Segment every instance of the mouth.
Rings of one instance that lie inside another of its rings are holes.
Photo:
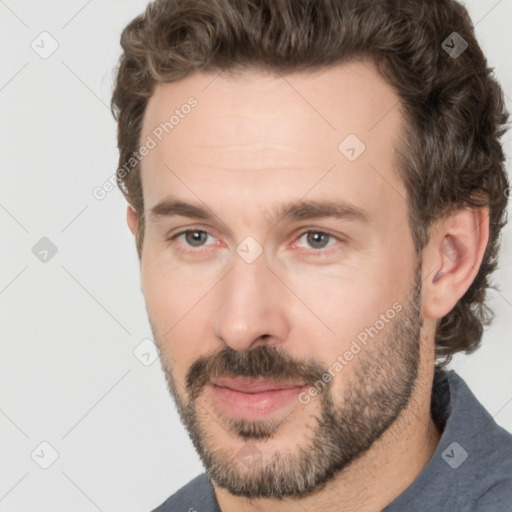
[[[220,378],[211,380],[207,387],[215,400],[228,415],[234,418],[252,421],[265,418],[293,403],[298,403],[298,395],[308,387],[302,382],[281,382],[258,379],[254,380],[235,378]]]

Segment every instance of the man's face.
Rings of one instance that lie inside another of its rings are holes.
[[[397,418],[410,398],[417,375],[421,324],[421,276],[407,221],[406,191],[397,173],[394,155],[403,124],[396,95],[371,66],[358,62],[304,74],[281,76],[255,71],[236,76],[197,73],[181,81],[157,86],[145,112],[141,143],[149,136],[158,142],[141,163],[146,225],[141,260],[142,285],[152,329],[169,385],[183,421],[213,481],[234,494],[251,497],[296,495],[315,488],[367,450]],[[162,137],[162,124],[178,109],[179,119]],[[192,96],[197,103],[193,108],[181,108]],[[337,207],[336,216],[325,205]]]

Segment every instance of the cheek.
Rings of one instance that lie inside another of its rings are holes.
[[[168,268],[163,265],[158,265],[153,262],[148,263],[149,258],[143,258],[141,264],[141,273],[142,289],[146,305],[147,312],[153,331],[155,341],[161,352],[164,365],[167,369],[173,368],[175,373],[174,377],[182,383],[185,371],[188,367],[188,361],[193,362],[193,356],[194,350],[197,358],[198,348],[194,345],[200,337],[195,324],[190,322],[200,305],[201,290],[194,286],[186,285],[177,277],[181,274],[174,269]]]
[[[373,328],[372,332],[387,330],[396,314],[396,308],[402,305],[410,284],[409,276],[403,273],[391,282],[388,275],[396,270],[392,259],[388,259],[386,264],[382,264],[377,269],[375,263],[366,265],[371,271],[355,266],[337,271],[319,267],[310,270],[302,268],[300,273],[290,268],[285,279],[300,301],[294,301],[293,318],[297,322],[294,326],[297,338],[308,344],[308,351],[329,366],[335,362],[338,355],[342,355],[350,348],[353,341],[359,338],[364,340],[366,329]]]
[[[141,271],[142,290],[150,319],[161,333],[162,328],[166,331],[171,328],[180,316],[181,310],[180,301],[181,293],[177,293],[178,287],[178,283],[173,280],[171,272],[166,272],[164,267],[156,264],[151,260],[150,255],[145,255],[142,260]],[[182,291],[186,294],[186,289]],[[166,327],[162,324],[166,323]]]
[[[141,265],[141,273],[142,289],[150,319],[157,323],[157,327],[164,328],[163,324],[167,325],[166,332],[187,315],[199,302],[201,298],[211,287],[209,278],[188,268],[175,263],[167,256],[165,251],[154,251],[150,249],[143,254]]]
[[[358,321],[359,313],[372,308],[378,300],[380,293],[379,286],[371,275],[365,275],[361,267],[351,266],[344,261],[343,265],[335,265],[331,266],[295,265],[291,266],[287,269],[283,279],[294,293],[305,308],[318,317],[318,321],[323,322],[337,332],[340,325],[346,325],[347,321]]]

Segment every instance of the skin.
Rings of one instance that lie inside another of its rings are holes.
[[[368,62],[354,62],[312,72],[280,76],[254,69],[238,75],[197,73],[174,83],[158,84],[148,104],[142,125],[141,142],[192,95],[199,103],[142,161],[145,231],[141,260],[141,281],[149,318],[161,353],[163,367],[172,371],[178,393],[184,397],[186,372],[199,357],[214,355],[227,346],[245,352],[264,345],[281,349],[295,359],[314,358],[329,368],[364,328],[374,324],[396,301],[404,305],[413,282],[417,259],[407,218],[406,191],[394,165],[394,152],[405,127],[397,95]],[[422,255],[421,330],[418,377],[409,404],[371,448],[315,491],[303,497],[251,500],[233,495],[213,484],[222,511],[293,510],[379,511],[412,484],[432,456],[440,436],[430,416],[430,395],[434,366],[434,335],[436,323],[454,307],[476,276],[488,239],[488,210],[463,208],[436,222]],[[251,442],[267,457],[305,444],[307,433],[319,408],[318,396],[305,406],[295,402],[285,410],[287,417],[273,438]],[[273,210],[300,200],[330,200],[351,205],[365,212],[367,220],[324,218],[290,221],[270,216]],[[209,396],[203,396],[200,418],[215,447],[236,455],[247,443],[227,430],[225,420]],[[210,210],[215,217],[207,220],[173,216],[150,216],[153,206],[172,197]],[[332,381],[332,398],[339,405],[359,365],[357,355]],[[356,134],[367,149],[352,163],[337,148],[348,134]],[[238,255],[235,248],[249,235],[264,249],[262,254],[250,264]],[[212,234],[201,249],[188,245],[184,235],[169,242],[170,237],[186,229],[200,229]],[[307,243],[306,230],[332,235],[327,248],[316,249]],[[128,205],[126,222],[135,235],[140,216]],[[383,339],[386,328],[373,342]]]

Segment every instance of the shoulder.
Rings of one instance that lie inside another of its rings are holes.
[[[473,470],[477,481],[472,484],[481,491],[474,500],[474,510],[481,512],[508,512],[512,503],[512,435],[494,422],[489,422],[489,432],[483,434],[480,443],[480,453],[478,459],[478,466]]]
[[[512,434],[496,423],[494,418],[483,406],[478,400],[461,377],[453,372],[448,376],[450,382],[451,402],[451,413],[447,423],[447,427],[441,439],[445,442],[457,442],[461,445],[466,446],[468,465],[475,464],[473,471],[486,481],[490,487],[501,482],[512,482]]]
[[[218,512],[219,510],[211,483],[205,472],[192,480],[184,486],[153,511],[154,512]]]
[[[450,413],[438,450],[443,461],[443,469],[439,473],[444,474],[445,481],[457,497],[457,505],[464,503],[464,509],[481,512],[491,512],[506,511],[512,500],[512,435],[496,423],[492,415],[483,407],[462,378],[453,372],[447,375],[450,395]]]
[[[476,512],[509,512],[510,510],[509,506],[512,504],[512,475],[508,477],[496,482],[486,490],[486,492],[477,498],[474,502],[473,510]]]
[[[448,373],[438,371],[435,378],[432,399],[432,416],[440,428],[441,436],[438,446],[427,465],[411,486],[386,508],[386,512],[397,512],[405,510],[444,511],[464,510],[466,512],[511,512],[510,505],[512,501],[512,435],[497,424],[495,420],[478,400],[461,377],[452,371]]]

